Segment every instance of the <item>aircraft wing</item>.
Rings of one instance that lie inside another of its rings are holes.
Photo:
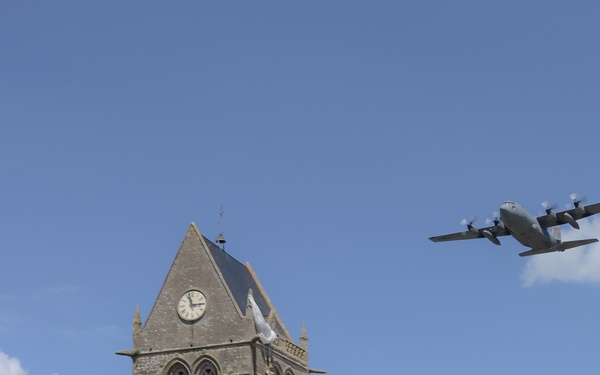
[[[598,239],[592,238],[594,239],[590,239],[571,241],[566,241],[555,247],[543,249],[533,249],[519,254],[521,257],[541,254],[560,251],[561,252],[575,247],[584,246],[589,244],[598,242]]]
[[[499,226],[495,225],[482,228],[474,228],[470,230],[459,232],[438,236],[434,236],[429,238],[432,242],[441,242],[458,240],[462,240],[482,238],[488,238],[484,233],[486,231],[494,237],[510,235],[510,232],[506,229]]]
[[[569,223],[569,219],[565,216],[568,215],[575,220],[577,220],[588,217],[592,215],[600,213],[600,203],[595,203],[597,204],[587,205],[579,208],[575,208],[547,215],[542,215],[537,217],[538,222],[543,226],[547,228],[558,225]]]

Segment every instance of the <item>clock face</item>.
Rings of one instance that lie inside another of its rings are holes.
[[[181,297],[178,303],[177,308],[178,315],[185,321],[193,321],[197,320],[201,318],[205,312],[206,308],[206,299],[203,293],[197,290],[189,290]]]

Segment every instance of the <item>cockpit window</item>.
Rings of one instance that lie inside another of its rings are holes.
[[[504,205],[508,205],[511,209],[515,209],[516,208],[516,204],[514,202],[510,201],[506,201],[505,200]]]

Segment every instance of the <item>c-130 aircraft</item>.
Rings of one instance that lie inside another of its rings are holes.
[[[550,207],[547,201],[541,203],[546,211],[545,215],[534,217],[518,204],[511,201],[504,202],[500,207],[500,212],[495,214],[495,219],[486,223],[490,226],[482,228],[477,228],[473,225],[474,217],[469,223],[464,218],[461,224],[467,226],[467,231],[448,234],[428,238],[434,242],[440,242],[481,238],[486,238],[496,245],[500,245],[498,237],[511,235],[523,245],[532,249],[518,254],[522,257],[552,252],[562,252],[568,249],[598,242],[596,238],[562,242],[559,225],[570,224],[574,229],[579,229],[578,220],[600,213],[600,203],[584,206],[585,198],[577,200],[577,194],[573,193],[570,196],[573,201],[573,208],[558,212],[553,211],[554,206]],[[551,233],[546,229],[552,227]]]

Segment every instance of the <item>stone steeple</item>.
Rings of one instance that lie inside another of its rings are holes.
[[[193,222],[187,232],[146,322],[142,325],[138,307],[135,314],[133,325],[133,350],[116,352],[133,359],[133,375],[165,374],[170,375],[187,375],[264,374],[272,368],[280,369],[280,374],[306,375],[312,371],[308,366],[308,340],[304,326],[299,346],[293,342],[281,319],[249,264],[242,264],[201,234]],[[254,322],[247,308],[249,289],[261,313],[278,336],[272,344],[264,344],[258,339]]]
[[[142,324],[140,316],[140,310],[138,305],[136,309],[133,322],[133,345],[134,349],[137,349],[140,333],[141,335],[142,329]]]
[[[300,347],[306,351],[308,352],[308,338],[305,325],[306,324],[302,323],[302,329],[300,339]]]

